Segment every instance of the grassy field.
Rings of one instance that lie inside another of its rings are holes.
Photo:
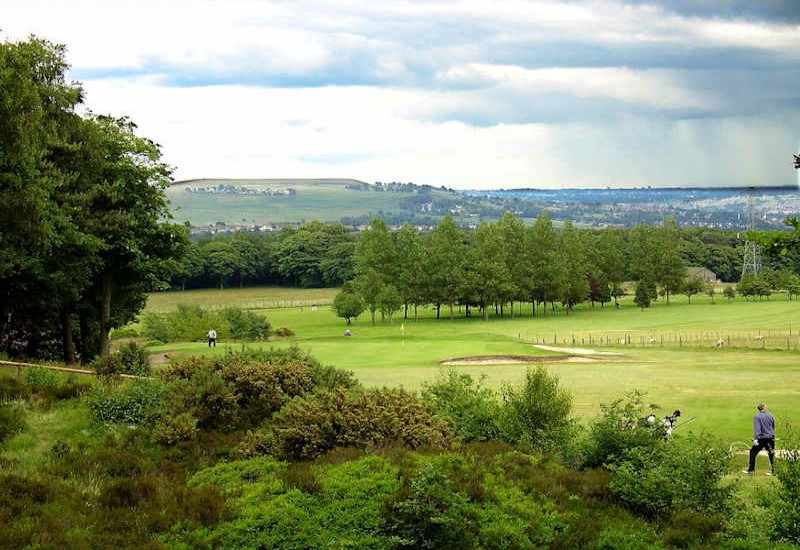
[[[188,184],[177,184],[170,187],[167,194],[173,205],[175,219],[179,221],[190,221],[195,225],[206,225],[222,221],[232,224],[245,224],[294,223],[305,220],[316,220],[336,223],[343,217],[376,214],[380,211],[396,211],[397,200],[414,195],[410,193],[396,193],[361,191],[346,188],[346,184],[356,181],[286,180],[261,185],[248,183],[246,187],[280,189],[293,188],[296,195],[249,195],[188,193],[185,189]],[[191,181],[193,186],[206,184]],[[235,185],[242,185],[242,182],[230,181]]]
[[[749,441],[750,421],[758,401],[766,401],[781,423],[800,419],[800,376],[798,328],[791,326],[800,308],[800,303],[776,296],[771,300],[750,302],[717,298],[713,305],[707,297],[695,297],[691,306],[683,296],[674,297],[669,307],[660,301],[651,309],[642,311],[625,300],[621,309],[581,306],[567,316],[562,310],[533,318],[527,305],[519,318],[493,317],[486,323],[478,316],[450,321],[444,308],[440,320],[433,319],[433,310],[421,310],[418,321],[399,319],[372,326],[366,313],[350,326],[352,337],[343,337],[346,324],[322,304],[314,311],[307,303],[325,304],[324,295],[333,296],[334,290],[236,289],[152,295],[148,307],[159,311],[181,302],[210,305],[234,304],[263,311],[274,327],[285,326],[295,331],[295,337],[247,345],[253,347],[282,347],[297,345],[326,364],[352,370],[364,384],[374,386],[401,386],[414,390],[434,379],[443,367],[441,362],[458,357],[501,354],[551,356],[555,353],[535,348],[532,343],[613,351],[620,355],[604,355],[586,362],[549,361],[544,363],[574,395],[575,412],[583,419],[597,414],[601,403],[607,403],[632,390],[642,390],[663,412],[681,409],[685,419],[697,417],[686,429],[705,430],[728,441]],[[456,366],[459,371],[486,377],[486,384],[495,387],[519,381],[530,364],[515,363]],[[220,341],[218,348],[209,350],[203,342],[175,343],[152,349],[173,357],[191,354],[212,354],[242,348],[242,343]],[[289,307],[261,307],[269,301],[302,304]],[[721,338],[727,341],[722,347],[714,347]]]

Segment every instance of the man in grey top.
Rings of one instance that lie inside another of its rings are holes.
[[[749,452],[749,468],[742,472],[746,474],[754,474],[756,458],[759,452],[763,449],[767,450],[768,455],[771,467],[771,470],[765,474],[770,475],[774,475],[774,436],[775,420],[773,415],[767,411],[766,403],[760,403],[756,406],[759,412],[755,415],[753,420],[754,430],[754,443]]]

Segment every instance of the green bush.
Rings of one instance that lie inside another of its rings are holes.
[[[435,415],[412,395],[402,390],[374,389],[355,395],[349,395],[341,388],[335,391],[325,391],[293,399],[275,415],[272,436],[268,438],[254,438],[259,442],[268,442],[278,457],[299,460],[311,459],[337,447],[371,448],[397,444],[413,449],[424,446],[448,447],[453,440],[449,423]]]
[[[416,467],[403,472],[403,484],[387,514],[393,533],[408,546],[416,548],[526,548],[530,549],[546,547],[554,541],[558,532],[564,528],[563,520],[550,502],[542,501],[538,495],[526,492],[511,484],[491,466],[483,464],[463,455],[447,454],[421,459]]]
[[[126,374],[138,376],[149,376],[150,372],[150,367],[147,353],[137,345],[135,341],[130,341],[118,351],[97,357],[91,364],[92,369],[99,375],[104,376],[112,376],[122,374]]]
[[[31,393],[31,388],[21,381],[14,377],[0,376],[0,404],[10,401],[27,398]]]
[[[239,308],[229,307],[222,310],[222,318],[227,327],[227,331],[234,340],[262,340],[267,338],[269,333],[270,325],[266,317],[260,315],[248,310],[244,310]]]
[[[270,324],[267,318],[252,311],[234,307],[217,310],[208,310],[199,306],[182,304],[172,311],[161,313],[150,312],[141,316],[141,335],[148,340],[157,340],[163,342],[186,341],[196,341],[204,339],[209,329],[214,326],[219,339],[229,338],[236,340],[265,340],[269,334]]]
[[[501,410],[500,429],[503,439],[513,443],[523,444],[541,452],[553,452],[569,443],[576,431],[576,423],[570,417],[573,397],[565,390],[560,387],[557,375],[550,374],[544,367],[540,366],[535,369],[527,371],[523,385],[519,387],[508,385],[503,389],[503,405]]]
[[[174,445],[180,442],[194,440],[197,436],[197,426],[198,422],[197,418],[190,413],[185,412],[172,416],[163,416],[157,420],[153,430],[153,436],[156,442],[166,445]]]
[[[170,397],[161,411],[161,417],[173,417],[183,413],[189,413],[195,418],[199,429],[217,429],[225,431],[234,430],[238,425],[240,418],[240,412],[235,385],[225,380],[210,368],[200,368],[195,371],[190,378],[178,379],[168,384],[167,391]]]
[[[780,484],[776,498],[772,506],[773,536],[775,540],[800,544],[800,443],[791,431],[785,439],[784,445],[785,451],[780,460],[776,460],[776,471]]]
[[[61,384],[63,380],[62,377],[58,372],[42,368],[29,368],[24,370],[24,378],[25,384],[32,388],[33,391],[43,388],[51,387],[55,387]]]
[[[122,373],[140,376],[149,376],[150,372],[150,366],[148,356],[144,349],[140,348],[135,341],[130,341],[127,345],[122,347],[119,352],[119,356],[122,366]]]
[[[636,448],[648,448],[657,445],[663,437],[663,432],[658,424],[648,425],[643,419],[655,409],[655,404],[645,408],[643,401],[644,394],[634,390],[623,398],[616,400],[610,404],[601,404],[601,413],[591,424],[578,462],[582,467],[591,468],[615,465],[628,450]]]
[[[25,423],[21,412],[9,406],[0,406],[0,445],[15,434],[20,432],[25,428]]]
[[[256,424],[269,417],[293,397],[305,394],[311,390],[313,385],[312,373],[307,365],[293,360],[273,362],[255,362],[243,356],[230,356],[220,363],[217,371],[221,377],[235,386],[239,405],[243,411],[243,416]]]
[[[476,382],[469,374],[460,373],[451,368],[437,376],[435,382],[424,384],[421,394],[422,401],[432,407],[439,415],[452,421],[455,427],[455,433],[466,441],[490,441],[498,438],[499,434],[498,420],[500,409],[497,396],[491,389],[480,386],[484,378]]]
[[[347,548],[371,550],[382,550],[397,546],[397,539],[387,533],[384,509],[399,487],[398,471],[387,460],[377,457],[368,457],[342,464],[321,466],[303,465],[292,468],[269,457],[226,463],[198,472],[188,481],[189,487],[221,487],[232,499],[239,512],[238,516],[211,529],[174,530],[165,541],[170,548]]]
[[[724,482],[723,478],[726,473],[730,456],[728,450],[711,442],[705,436],[690,435],[661,442],[653,446],[634,447],[626,450],[621,458],[611,468],[614,475],[609,485],[614,497],[631,510],[647,518],[668,517],[677,512],[696,511],[712,514],[725,512],[732,490],[731,485]]]
[[[87,402],[93,419],[100,422],[107,422],[133,424],[138,424],[143,422],[160,409],[164,392],[162,385],[154,381],[134,381],[117,386],[108,386],[96,389],[87,395]]]

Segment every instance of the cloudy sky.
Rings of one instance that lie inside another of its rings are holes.
[[[260,1],[136,0],[111,2],[71,0],[4,0],[0,15],[0,39],[15,40],[33,34],[67,45],[72,78],[84,83],[88,106],[96,112],[131,116],[143,134],[161,144],[167,161],[177,167],[175,178],[224,177],[247,178],[336,177],[371,181],[405,181],[457,188],[795,185],[799,181],[791,157],[800,150],[800,0],[477,1],[291,0]]]

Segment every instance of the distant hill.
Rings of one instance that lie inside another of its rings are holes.
[[[342,223],[354,227],[366,226],[372,216],[379,216],[393,227],[408,222],[421,227],[433,226],[447,213],[463,226],[477,226],[481,221],[497,219],[507,210],[528,222],[546,210],[556,223],[570,220],[580,225],[593,227],[614,226],[628,227],[642,223],[658,224],[666,216],[675,218],[681,226],[704,226],[739,230],[747,228],[749,191],[744,188],[530,189],[477,191],[457,191],[443,187],[393,182],[368,183],[354,179],[334,178],[304,179],[244,179],[210,178],[175,182],[166,192],[173,205],[176,220],[190,222],[194,232],[255,228],[269,230],[313,220]],[[779,227],[786,216],[800,214],[800,195],[796,188],[769,188],[752,191],[759,227]]]

